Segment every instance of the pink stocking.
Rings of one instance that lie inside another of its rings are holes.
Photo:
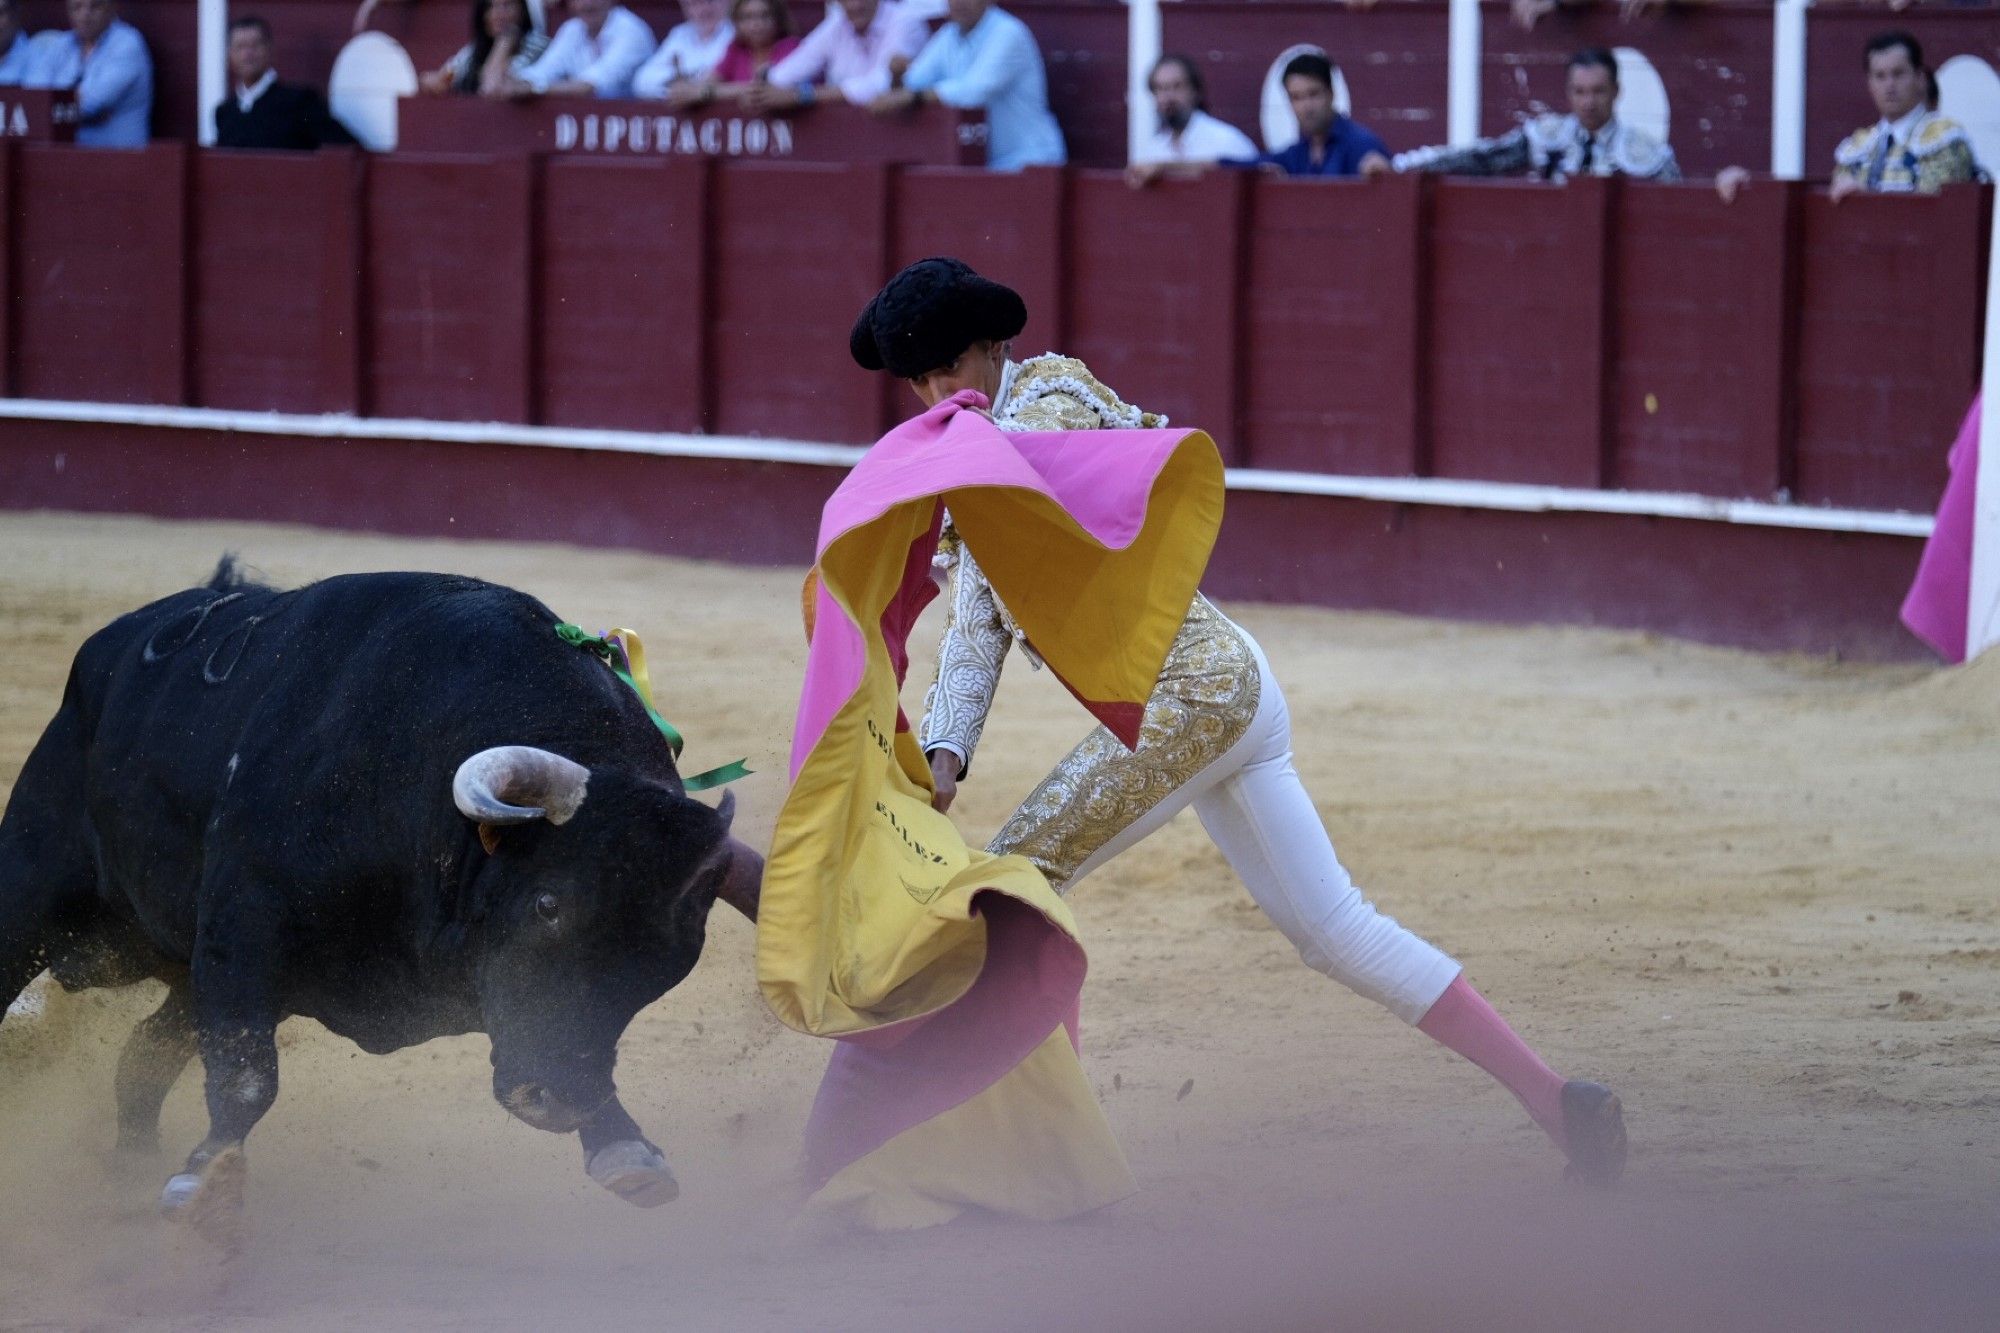
[[[1420,1031],[1482,1068],[1515,1095],[1533,1119],[1560,1147],[1565,1138],[1561,1095],[1565,1080],[1548,1067],[1461,973],[1417,1023]]]

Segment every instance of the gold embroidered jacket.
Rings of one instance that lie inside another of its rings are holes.
[[[923,751],[950,750],[959,757],[962,777],[978,744],[1007,653],[1016,641],[1037,670],[1041,663],[947,518],[934,569],[951,581],[948,618],[939,654],[938,674],[925,699],[925,716],[918,734]],[[1007,366],[992,414],[1003,430],[1046,431],[1112,428],[1153,428],[1167,425],[1165,418],[1124,403],[1077,359],[1047,354]]]
[[[1835,179],[1848,178],[1873,191],[1889,193],[1934,193],[1947,184],[1975,182],[1982,177],[1965,130],[1956,120],[1927,111],[1916,120],[1902,142],[1897,142],[1893,127],[1878,123],[1855,131],[1835,149]]]

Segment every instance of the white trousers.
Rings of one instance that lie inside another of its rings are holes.
[[[1373,907],[1351,881],[1294,766],[1288,708],[1261,648],[1241,628],[1262,676],[1258,710],[1248,730],[1229,750],[1080,864],[1065,892],[1094,870],[1161,827],[1191,804],[1207,833],[1263,911],[1299,951],[1305,963],[1413,1024],[1419,1021],[1462,970],[1454,959]]]

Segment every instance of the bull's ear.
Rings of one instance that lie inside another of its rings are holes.
[[[500,847],[500,826],[483,822],[477,825],[479,839],[483,848],[489,856],[498,855]]]

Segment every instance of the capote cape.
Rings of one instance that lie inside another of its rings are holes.
[[[814,1106],[804,1146],[816,1202],[878,1229],[946,1221],[967,1205],[1038,1219],[1076,1215],[1130,1194],[1134,1183],[1077,1059],[1077,1013],[1086,962],[1070,910],[1028,860],[969,847],[949,819],[931,808],[930,774],[899,705],[911,627],[937,590],[930,571],[944,509],[1038,653],[1075,697],[1127,745],[1136,744],[1144,706],[1205,569],[1223,514],[1223,465],[1209,436],[1192,430],[1020,433],[999,430],[968,391],[899,426],[874,446],[824,506],[809,612],[811,643],[791,754],[792,787],[777,822],[759,907],[757,967],[763,997],[788,1026],[839,1041]]]

